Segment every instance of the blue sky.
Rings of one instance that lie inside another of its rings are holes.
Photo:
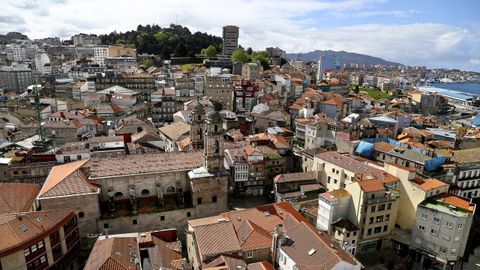
[[[366,54],[410,65],[425,65],[431,68],[457,68],[468,70],[480,71],[480,0],[465,1],[459,0],[428,1],[350,0],[328,1],[302,0],[210,0],[206,1],[190,0],[177,0],[173,1],[153,0],[120,1],[116,0],[0,0],[2,8],[0,16],[0,33],[15,31],[24,32],[32,38],[51,36],[67,38],[76,33],[81,32],[102,34],[112,31],[124,31],[135,29],[138,24],[156,24],[167,26],[178,18],[178,23],[188,27],[193,31],[200,31],[220,35],[222,26],[228,24],[238,25],[240,29],[240,42],[243,46],[261,50],[268,46],[277,46],[289,52],[296,53],[312,51],[318,49],[342,50]]]

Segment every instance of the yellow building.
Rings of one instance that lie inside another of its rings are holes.
[[[399,178],[401,183],[399,187],[400,194],[400,202],[397,214],[397,223],[402,230],[410,231],[415,226],[416,220],[416,213],[418,205],[427,198],[439,194],[448,192],[448,186],[447,184],[436,179],[427,179],[417,176],[415,169],[392,163],[385,163],[384,165],[385,171]]]
[[[373,178],[354,182],[346,186],[346,189],[352,196],[353,207],[350,207],[349,218],[360,230],[359,241],[357,247],[357,253],[365,253],[371,250],[380,249],[384,246],[388,236],[394,227],[399,201],[399,192],[393,189],[386,188],[383,182],[377,179]]]
[[[134,48],[124,47],[126,46],[112,45],[114,46],[109,46],[108,51],[108,57],[112,58],[115,57],[126,57],[124,56],[132,57],[136,57],[137,53],[136,49]]]

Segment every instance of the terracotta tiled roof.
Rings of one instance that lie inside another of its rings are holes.
[[[97,240],[85,265],[84,270],[137,270],[137,263],[135,258],[140,258],[140,253],[136,237],[112,237],[100,240]]]
[[[374,147],[376,151],[385,152],[389,152],[395,148],[395,145],[389,143],[383,142],[376,142],[378,143],[374,143]]]
[[[436,196],[437,200],[439,199],[443,201],[443,203],[449,204],[465,210],[473,212],[475,209],[475,204],[470,203],[470,201],[460,197],[446,193]]]
[[[399,181],[399,179],[392,175],[374,167],[370,166],[365,163],[353,158],[350,156],[343,155],[335,151],[330,151],[322,153],[316,155],[316,158],[329,162],[343,168],[348,171],[354,172],[359,179],[375,178],[385,183],[389,183]]]
[[[0,215],[0,233],[1,237],[0,246],[0,254],[7,252],[10,250],[14,250],[23,244],[47,233],[51,229],[60,225],[68,219],[73,218],[75,214],[71,211],[63,210],[52,210],[50,211],[44,211],[21,213],[13,213]]]
[[[25,212],[30,211],[38,193],[39,193],[41,187],[37,184],[17,183],[0,183],[0,214],[16,212]],[[21,196],[18,195],[21,194]]]
[[[241,259],[232,257],[231,256],[221,255],[211,262],[206,265],[202,268],[206,270],[211,269],[222,269],[229,270],[242,269],[246,269],[247,264]]]
[[[99,191],[99,187],[89,181],[80,168],[86,164],[90,160],[82,160],[56,166],[52,168],[39,194],[38,198],[40,199],[48,197],[53,197],[77,194],[92,193]]]
[[[241,251],[241,247],[236,236],[235,230],[231,222],[226,221],[195,227],[195,235],[200,255],[209,256],[228,253],[235,253]]]
[[[279,247],[296,263],[296,265],[299,270],[322,269],[331,269],[341,262],[345,262],[354,265],[358,264],[351,255],[350,255],[341,248],[338,243],[332,240],[332,238],[324,233],[320,234],[317,229],[305,222],[300,222],[296,225],[286,229],[286,234],[289,239],[293,240],[293,245],[283,245]],[[310,256],[309,252],[314,252]]]
[[[370,180],[366,180],[360,181],[358,183],[361,189],[365,192],[372,192],[385,190],[385,188],[383,184],[380,180],[374,179]]]
[[[168,152],[132,155],[113,157],[109,157],[93,159],[90,165],[90,179],[102,178],[115,176],[135,174],[139,174],[156,173],[174,170],[185,170],[187,171],[198,167],[202,165],[204,161],[203,154],[199,151],[190,151],[188,152]]]
[[[174,141],[175,141],[179,140],[181,136],[189,133],[190,129],[190,125],[186,124],[182,122],[177,122],[160,128],[159,131],[170,139]]]
[[[271,263],[270,263],[266,261],[262,261],[264,262],[260,262],[249,264],[248,265],[248,270],[274,270],[274,268]]]
[[[271,246],[272,241],[272,237],[269,232],[264,229],[256,224],[246,219],[239,228],[237,232],[238,239],[243,251],[250,250],[262,248],[267,248]]]
[[[417,176],[417,178],[410,180],[410,181],[418,186],[423,190],[425,191],[429,191],[435,189],[445,186],[447,186],[447,184],[436,179],[430,178],[431,179],[426,179],[418,178]]]
[[[275,175],[274,182],[277,183],[292,182],[314,180],[316,179],[316,173],[314,172],[301,172],[297,173],[292,173],[280,174],[276,176]]]

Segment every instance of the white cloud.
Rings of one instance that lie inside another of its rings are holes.
[[[201,31],[221,36],[221,26],[228,24],[240,25],[240,42],[242,46],[263,49],[267,46],[278,46],[289,52],[304,52],[321,49],[343,50],[368,54],[411,65],[426,65],[432,67],[464,68],[480,70],[480,64],[473,60],[478,54],[477,47],[480,42],[480,31],[458,28],[443,24],[421,23],[411,23],[398,25],[386,24],[366,24],[337,27],[328,27],[315,24],[317,18],[327,18],[333,14],[346,14],[351,17],[361,18],[375,16],[387,16],[402,17],[414,15],[417,10],[376,10],[372,8],[386,0],[348,0],[340,1],[286,0],[244,0],[214,1],[182,0],[170,1],[138,0],[127,4],[112,0],[42,0],[30,1],[24,0],[11,4],[3,3],[2,17],[7,18],[21,17],[17,23],[0,22],[0,32],[28,29],[26,34],[32,38],[48,36],[58,36],[65,38],[79,32],[94,33],[98,34],[135,29],[138,24],[156,24],[164,26],[174,22],[178,17],[178,23],[188,27],[193,31]]]

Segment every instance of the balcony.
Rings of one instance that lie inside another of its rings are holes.
[[[367,200],[368,205],[373,204],[383,203],[395,201],[400,197],[400,192],[392,189],[385,192],[384,196],[382,197],[370,199]]]

